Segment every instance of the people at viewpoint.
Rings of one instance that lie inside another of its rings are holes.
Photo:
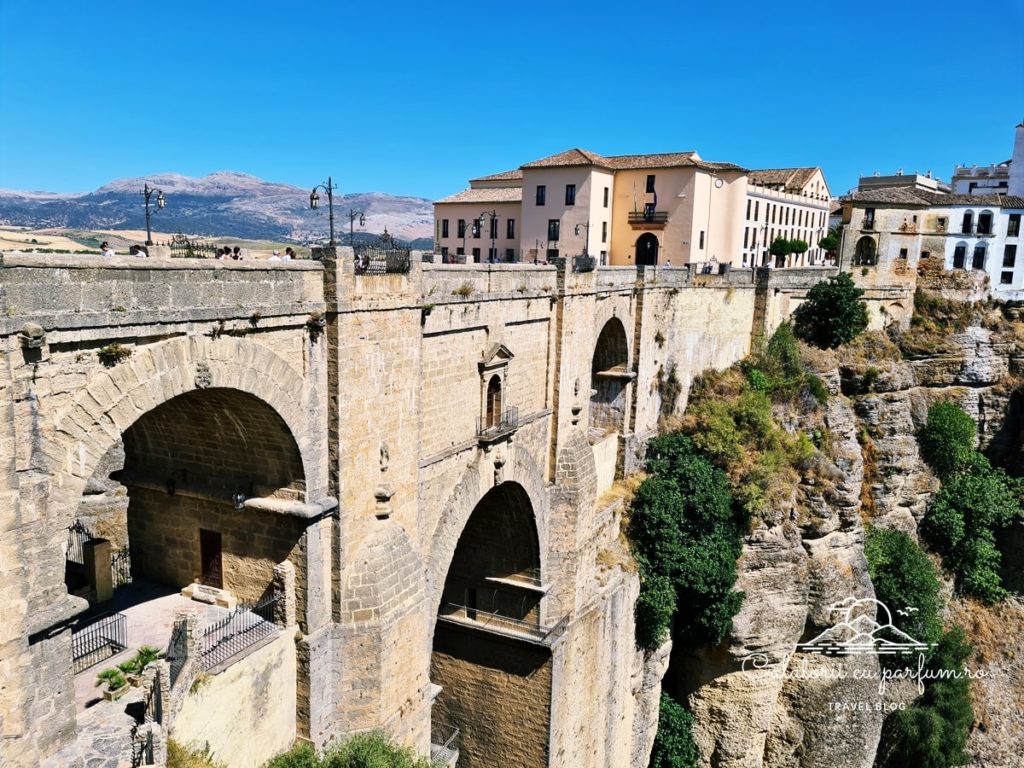
[[[112,249],[107,241],[103,241],[100,246],[101,251],[101,255],[105,257],[111,257],[115,256],[114,250]]]

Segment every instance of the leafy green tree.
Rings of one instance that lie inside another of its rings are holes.
[[[655,736],[649,768],[697,768],[701,765],[699,753],[693,738],[693,715],[669,695],[663,692],[660,700],[658,729]]]
[[[736,562],[742,549],[742,521],[734,508],[728,477],[697,450],[690,438],[677,432],[655,438],[648,444],[647,470],[653,475],[642,483],[634,497],[628,531],[641,572],[641,594],[637,607],[637,639],[642,648],[652,648],[660,642],[671,621],[668,597],[675,597],[672,608],[680,604],[687,608],[676,620],[677,633],[696,644],[721,641],[727,633],[744,596],[733,589],[737,576]]]
[[[877,597],[891,609],[896,626],[916,639],[929,644],[937,643],[942,635],[942,627],[939,572],[937,568],[916,542],[906,533],[895,529],[867,528],[865,552],[871,578]],[[916,611],[898,611],[912,606]],[[898,665],[902,664],[902,660],[896,659]]]
[[[797,336],[822,348],[833,348],[850,341],[868,326],[867,310],[862,300],[863,290],[856,287],[849,273],[842,272],[812,286],[806,300],[794,312],[794,330]]]
[[[838,249],[840,244],[841,238],[842,225],[838,224],[830,228],[826,236],[820,239],[818,244],[820,248],[830,254],[834,254]]]
[[[958,590],[988,603],[996,602],[1006,596],[999,574],[1001,555],[995,544],[996,532],[1021,519],[1022,484],[1020,480],[1009,477],[1003,470],[992,468],[984,458],[976,454],[969,468],[946,479],[935,496],[922,522],[922,533],[943,558],[944,565],[955,573]]]
[[[927,423],[920,433],[919,440],[923,458],[927,461],[941,478],[963,469],[971,462],[976,436],[976,426],[974,421],[960,406],[953,403],[933,403],[928,410]]]
[[[973,652],[961,627],[953,627],[941,640],[928,665],[928,671],[933,675],[945,673],[945,677],[930,677],[924,694],[919,702],[905,710],[896,712],[888,736],[890,743],[884,764],[893,768],[908,766],[924,768],[948,768],[966,763],[969,758],[965,750],[970,727],[974,717],[969,691],[969,681],[966,676],[956,677],[949,673],[963,673],[965,662]]]
[[[782,237],[778,237],[769,245],[769,253],[776,258],[783,257],[783,258],[791,253],[790,241],[787,239]]]
[[[799,256],[806,252],[810,245],[805,241],[801,239],[794,239],[790,241],[790,253]]]

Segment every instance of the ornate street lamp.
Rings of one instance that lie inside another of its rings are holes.
[[[485,216],[490,220],[491,246],[489,260],[497,261],[497,253],[495,243],[496,228],[495,221],[499,216],[495,209],[481,212],[477,220],[482,225]]]
[[[145,213],[147,232],[146,246],[150,246],[154,245],[151,233],[151,218],[150,201],[153,193],[157,193],[156,204],[157,210],[165,208],[165,200],[162,191],[154,188],[150,188],[147,181],[142,192],[144,197],[145,207]]]
[[[314,210],[318,208],[319,202],[318,190],[322,189],[326,192],[328,200],[329,216],[329,229],[330,235],[329,242],[329,246],[336,246],[334,231],[333,200],[333,192],[338,187],[332,183],[332,179],[330,175],[325,183],[314,186],[310,195],[310,208]]]
[[[350,220],[350,247],[354,247],[354,222],[358,219],[360,226],[365,226],[365,217],[364,212],[351,209],[350,210],[348,215]]]

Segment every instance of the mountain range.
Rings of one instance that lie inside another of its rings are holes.
[[[222,171],[198,178],[169,173],[113,181],[92,192],[77,194],[20,191],[0,189],[0,224],[38,228],[63,227],[88,230],[145,229],[145,218],[142,191],[146,183],[162,191],[167,205],[151,218],[154,231],[306,243],[326,240],[328,232],[327,196],[321,190],[319,210],[310,210],[310,190],[283,183],[269,182],[244,173]],[[433,230],[433,204],[428,199],[373,192],[334,195],[336,238],[343,243],[349,231],[349,210],[365,214],[365,227],[356,220],[355,233],[381,234],[386,227],[390,234],[412,243],[414,247],[430,247]],[[155,195],[150,203],[155,211]]]

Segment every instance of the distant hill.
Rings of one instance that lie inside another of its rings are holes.
[[[154,230],[209,236],[228,236],[304,243],[325,240],[328,232],[327,197],[321,193],[321,203],[318,211],[309,210],[310,190],[283,183],[268,182],[244,173],[225,171],[198,178],[169,173],[113,181],[90,193],[76,194],[0,190],[0,224],[33,228],[60,227],[94,230],[146,228],[141,190],[146,182],[163,191],[167,206],[153,217]],[[385,230],[417,247],[429,247],[433,233],[433,202],[423,198],[371,192],[335,195],[335,231],[340,243],[347,239],[350,209],[365,212],[365,227],[356,226],[356,233],[379,234]]]

